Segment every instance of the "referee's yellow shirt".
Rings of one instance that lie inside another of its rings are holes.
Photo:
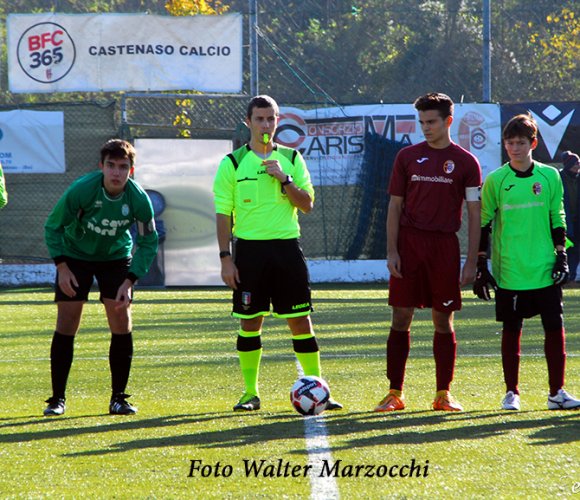
[[[215,178],[213,188],[216,213],[233,216],[233,235],[238,238],[251,240],[290,239],[300,237],[297,208],[291,203],[278,180],[267,174],[265,168],[262,164],[264,160],[245,145],[246,152],[236,169],[230,157],[226,156],[220,164]],[[279,150],[280,146],[276,145],[267,159],[279,161],[283,171],[292,177],[295,185],[299,188],[307,191],[314,201],[314,189],[303,157],[298,151],[293,162]]]

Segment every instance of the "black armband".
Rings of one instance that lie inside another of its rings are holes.
[[[487,256],[489,249],[489,239],[491,232],[491,222],[485,226],[481,227],[481,231],[479,247],[479,252],[485,252]]]
[[[564,227],[557,227],[551,229],[551,234],[554,246],[556,247],[556,246],[560,245],[565,247],[566,245],[566,231]]]

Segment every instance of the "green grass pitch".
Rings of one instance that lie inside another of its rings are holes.
[[[342,412],[329,412],[309,422],[325,429],[327,444],[324,451],[338,467],[338,478],[274,477],[282,469],[304,471],[310,456],[320,453],[305,436],[305,420],[290,408],[288,392],[297,375],[289,333],[283,321],[267,317],[263,334],[264,352],[260,381],[262,410],[248,415],[230,411],[242,390],[235,345],[238,323],[230,317],[230,294],[224,289],[137,291],[134,307],[135,358],[128,391],[140,412],[133,416],[108,416],[110,378],[107,358],[109,338],[104,313],[94,294],[86,309],[75,347],[75,357],[69,381],[65,417],[43,418],[44,401],[50,394],[49,352],[56,311],[49,289],[19,289],[0,292],[0,394],[0,498],[325,498],[329,495],[342,498],[570,498],[580,494],[580,411],[546,411],[547,373],[543,351],[543,335],[539,319],[528,320],[524,328],[521,378],[522,412],[499,411],[504,390],[500,356],[500,338],[492,304],[476,300],[470,292],[464,292],[464,308],[456,316],[458,359],[452,391],[467,411],[450,415],[429,410],[434,393],[434,364],[430,347],[433,333],[429,310],[416,312],[405,390],[408,409],[394,414],[373,414],[372,409],[385,393],[385,342],[390,318],[385,285],[318,286],[314,288],[315,311],[312,315],[322,352],[323,372],[336,398],[346,406]],[[567,388],[573,394],[580,395],[580,289],[565,289],[567,344]],[[421,477],[375,477],[379,471],[396,471],[413,462],[421,467]],[[259,477],[246,474],[245,463],[265,461]],[[206,478],[192,464],[205,467]]]

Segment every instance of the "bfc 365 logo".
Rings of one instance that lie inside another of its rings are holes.
[[[66,29],[56,23],[44,22],[32,26],[23,33],[18,42],[17,50],[18,62],[23,71],[32,79],[38,82],[47,84],[57,82],[66,76],[74,65],[76,57],[76,50],[74,42]]]

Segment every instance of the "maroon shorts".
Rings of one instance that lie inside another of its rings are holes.
[[[460,273],[460,252],[458,239],[455,233],[438,233],[418,230],[413,228],[401,227],[399,232],[398,243],[398,249],[401,261],[401,273],[403,278],[390,277],[389,292],[389,305],[396,307],[432,308],[442,312],[451,312],[461,309]]]

